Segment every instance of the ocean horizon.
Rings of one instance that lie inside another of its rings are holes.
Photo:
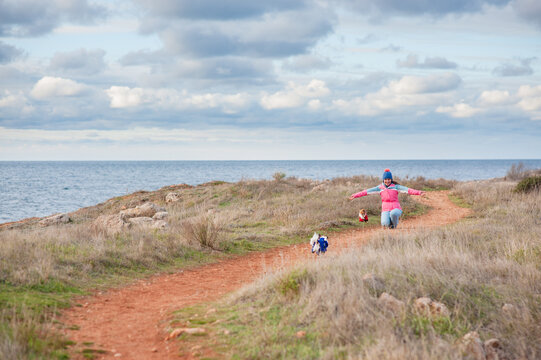
[[[272,179],[272,175],[278,171],[294,177],[321,180],[358,175],[370,175],[380,177],[385,168],[390,168],[394,176],[402,178],[423,176],[428,179],[442,178],[462,181],[491,179],[505,176],[512,165],[522,163],[528,169],[541,169],[541,159],[472,159],[470,160],[229,160],[129,161],[0,161],[0,223],[15,221],[30,217],[41,217],[56,213],[73,211],[83,207],[94,205],[116,196],[124,195],[140,190],[153,191],[164,186],[183,183],[194,185],[216,180],[231,182],[252,179]]]

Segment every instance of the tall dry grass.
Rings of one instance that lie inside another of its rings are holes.
[[[236,295],[227,306],[239,313],[239,318],[231,329],[246,329],[232,334],[239,337],[234,352],[244,358],[263,358],[380,359],[462,359],[463,355],[455,344],[468,331],[477,331],[483,340],[499,338],[508,359],[541,359],[541,239],[541,197],[539,193],[523,195],[513,193],[514,183],[487,181],[458,184],[454,192],[472,203],[478,217],[444,228],[407,234],[387,232],[374,238],[362,249],[332,258],[326,258],[294,270],[272,275]],[[450,309],[451,315],[433,319],[417,314],[412,307],[413,300],[423,295],[442,302]],[[382,290],[407,303],[404,314],[393,314],[379,304],[377,297]],[[384,289],[377,291],[363,283],[362,276],[372,272],[384,280]],[[300,340],[294,336],[297,330],[307,330],[306,340]],[[502,310],[503,304],[512,304],[515,310],[509,313]],[[280,346],[272,346],[272,339],[280,339]]]
[[[323,182],[317,182],[292,178],[281,178],[277,180],[243,181],[233,184],[219,183],[183,189],[180,193],[181,201],[167,205],[164,200],[166,192],[153,199],[153,193],[138,193],[141,202],[150,199],[167,208],[169,228],[164,231],[140,228],[133,228],[115,235],[108,234],[93,227],[91,222],[99,215],[118,212],[123,202],[114,198],[115,206],[105,205],[100,213],[91,208],[75,216],[73,223],[45,228],[30,226],[0,231],[0,281],[14,285],[35,285],[55,279],[68,283],[80,284],[93,277],[109,273],[128,271],[152,270],[184,258],[188,260],[196,252],[208,248],[216,250],[227,249],[230,242],[253,239],[270,245],[278,240],[285,241],[290,238],[306,236],[312,231],[354,224],[359,207],[367,208],[370,215],[379,216],[380,201],[377,196],[367,197],[357,201],[349,201],[348,196],[353,192],[378,183],[377,179],[362,176]],[[406,197],[401,201],[406,211],[415,209],[416,203]],[[134,206],[139,203],[131,196],[124,204]]]
[[[380,183],[378,178],[362,176],[319,182],[288,177],[278,174],[271,180],[246,180],[235,183],[212,182],[195,187],[181,185],[164,188],[154,192],[141,191],[127,196],[114,198],[95,206],[79,210],[71,215],[73,221],[67,224],[42,228],[34,222],[0,230],[0,292],[0,311],[11,311],[21,303],[32,304],[34,313],[53,311],[59,301],[72,295],[68,287],[83,289],[115,283],[124,279],[126,275],[133,277],[158,271],[165,266],[185,266],[210,259],[217,252],[235,252],[266,248],[279,244],[297,242],[313,231],[355,224],[359,207],[366,208],[371,216],[379,216],[380,200],[375,196],[352,202],[348,200],[349,194]],[[169,214],[167,221],[170,226],[164,231],[141,228],[133,228],[114,235],[97,229],[91,224],[98,216],[117,213],[124,207],[134,207],[148,201],[165,206]],[[49,330],[34,317],[23,314],[16,323],[0,319],[0,351],[0,358],[24,358],[28,352],[28,337],[16,335],[27,326],[15,327],[19,324],[34,324],[37,334],[48,334]],[[178,193],[181,201],[165,204],[165,197],[170,190]],[[416,209],[416,203],[405,197],[401,202],[406,211]]]
[[[0,359],[5,360],[44,359],[68,359],[66,348],[71,343],[54,331],[55,318],[49,314],[37,314],[29,308],[24,307],[17,311],[14,309],[5,309],[0,311]]]

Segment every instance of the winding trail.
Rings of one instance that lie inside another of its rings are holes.
[[[199,303],[216,300],[228,293],[250,283],[267,272],[280,268],[288,267],[303,261],[313,259],[307,239],[307,244],[294,245],[248,255],[172,274],[157,275],[122,288],[114,289],[78,300],[84,306],[75,306],[63,312],[61,320],[70,330],[65,330],[67,336],[78,344],[76,348],[80,350],[83,343],[94,343],[89,347],[106,350],[106,354],[96,354],[98,359],[127,359],[131,360],[166,359],[179,359],[177,341],[165,341],[167,322],[172,312],[181,308]],[[429,211],[423,215],[401,221],[398,229],[392,231],[403,232],[446,225],[457,221],[470,213],[469,209],[458,207],[449,200],[447,191],[430,192],[424,197],[413,197],[431,207]],[[374,234],[385,230],[378,227],[360,228],[342,232],[329,239],[330,245],[327,256],[352,247],[359,247]],[[80,352],[72,354],[75,359],[82,357]]]

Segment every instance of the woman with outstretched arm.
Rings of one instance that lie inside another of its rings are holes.
[[[422,196],[426,193],[400,185],[392,180],[392,172],[388,169],[385,169],[382,177],[383,181],[380,185],[362,191],[351,195],[349,199],[351,200],[368,195],[379,193],[382,200],[381,225],[392,229],[398,226],[399,219],[402,214],[402,210],[398,198],[398,192],[406,193],[410,195],[418,195]]]

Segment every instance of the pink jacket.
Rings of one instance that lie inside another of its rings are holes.
[[[382,211],[390,211],[394,209],[401,209],[401,207],[398,198],[398,192],[406,193],[410,195],[421,195],[423,191],[420,191],[405,187],[406,186],[392,184],[387,188],[383,183],[378,186],[368,189],[362,191],[358,193],[351,195],[355,198],[362,197],[370,194],[379,193],[381,197],[382,201]]]

